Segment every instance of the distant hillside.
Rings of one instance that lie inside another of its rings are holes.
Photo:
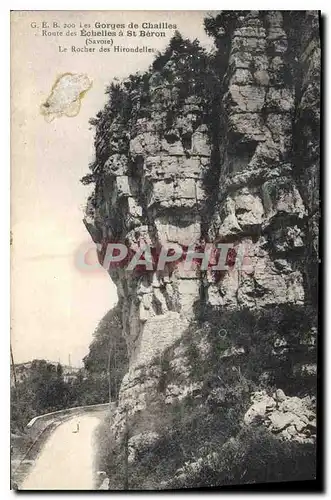
[[[28,378],[32,368],[33,363],[37,363],[42,361],[46,361],[50,365],[56,367],[60,364],[58,362],[47,360],[33,359],[35,360],[15,364],[15,370],[16,382],[17,384],[21,383]],[[63,374],[65,379],[70,379],[74,378],[78,375],[80,368],[67,365],[62,365],[61,363]],[[15,382],[14,371],[12,365],[11,366],[11,386],[15,386]]]

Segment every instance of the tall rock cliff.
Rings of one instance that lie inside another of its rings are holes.
[[[106,265],[117,288],[123,331],[129,354],[129,369],[123,380],[111,431],[119,443],[129,427],[129,463],[150,471],[132,480],[133,487],[160,488],[222,484],[251,481],[250,473],[239,475],[218,462],[221,456],[232,456],[236,441],[254,439],[244,434],[254,429],[283,446],[298,446],[289,452],[300,458],[315,441],[315,409],[318,259],[320,62],[319,18],[317,12],[225,11],[205,21],[206,32],[215,39],[216,51],[207,55],[197,42],[184,41],[178,33],[148,71],[109,86],[109,102],[96,118],[95,161],[83,182],[95,182],[95,190],[87,202],[85,224],[97,246],[100,263],[104,263],[109,243],[125,243],[130,259],[146,244],[152,248],[150,267],[141,265],[130,271],[126,265]],[[190,246],[215,248],[218,243],[233,245],[226,257],[227,271],[196,265],[187,270],[182,261],[167,264],[164,270],[157,270],[156,261],[161,251],[179,248],[185,257]],[[314,476],[313,451],[308,449],[310,473]],[[247,267],[237,265],[244,250]],[[252,480],[265,480],[258,472]]]

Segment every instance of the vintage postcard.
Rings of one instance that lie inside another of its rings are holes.
[[[319,11],[245,11],[12,11],[11,20],[11,489],[23,490],[173,490],[256,486],[274,489],[293,481],[300,488],[317,487],[320,472],[316,467],[317,405],[318,287],[319,283],[321,18]]]

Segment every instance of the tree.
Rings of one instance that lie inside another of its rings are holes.
[[[99,388],[103,390],[102,397],[105,397],[104,391],[107,389],[107,397],[117,400],[120,386],[123,377],[127,370],[128,363],[126,343],[122,335],[122,325],[120,308],[116,306],[115,308],[109,311],[100,322],[93,335],[94,338],[90,346],[88,355],[84,357],[83,361],[88,377],[94,379],[95,383],[98,379]],[[107,383],[101,382],[103,380]]]
[[[63,368],[61,364],[60,363],[57,365],[57,369],[56,369],[58,377],[61,378],[62,378],[63,374]]]
[[[56,365],[43,360],[33,360],[25,378],[12,388],[11,393],[11,421],[13,430],[23,430],[28,421],[35,416],[53,411],[70,407],[73,397],[70,385],[64,382],[63,373],[63,369],[60,364]]]

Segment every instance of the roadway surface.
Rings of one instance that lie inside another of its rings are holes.
[[[19,490],[89,490],[94,489],[93,472],[93,459],[94,453],[92,441],[94,430],[101,420],[97,415],[86,415],[76,416],[58,426],[45,443],[31,471],[22,484]],[[77,432],[77,424],[79,424],[79,432]]]

